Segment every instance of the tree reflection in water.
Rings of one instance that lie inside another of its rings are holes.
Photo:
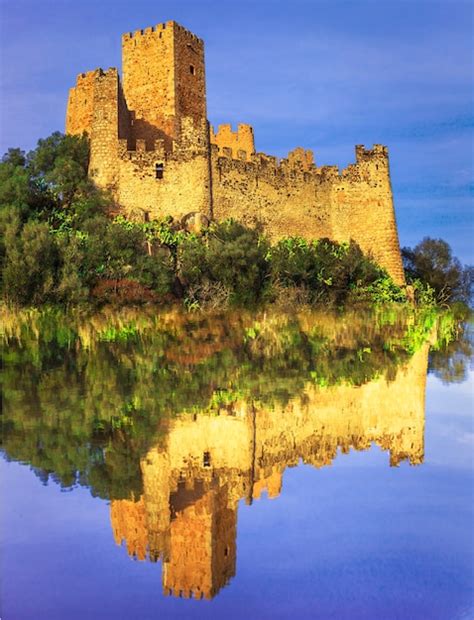
[[[452,317],[431,311],[397,313],[392,310],[337,316],[303,312],[292,316],[273,313],[230,313],[226,315],[205,316],[170,313],[158,316],[126,309],[120,313],[103,313],[86,317],[62,315],[54,311],[5,317],[3,452],[6,458],[29,463],[45,484],[50,478],[66,488],[78,484],[88,486],[92,494],[111,500],[111,522],[117,545],[125,542],[129,555],[141,560],[162,561],[165,594],[212,598],[235,574],[237,507],[241,498],[250,503],[266,491],[271,498],[279,496],[284,470],[303,461],[316,467],[329,466],[339,452],[369,449],[373,443],[388,452],[391,467],[405,460],[416,466],[424,460],[424,400],[429,347],[444,343],[444,350],[431,352],[430,367],[445,378],[456,380],[463,373],[459,362],[472,352],[466,341],[453,342],[458,327]]]

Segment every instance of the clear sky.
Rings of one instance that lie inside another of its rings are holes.
[[[354,144],[382,143],[389,146],[395,203],[402,245],[413,245],[427,235],[446,239],[463,262],[474,263],[473,176],[473,24],[474,2],[451,0],[181,0],[0,0],[1,34],[1,100],[0,107],[1,153],[11,146],[32,149],[37,139],[63,129],[68,88],[74,84],[76,74],[99,67],[120,66],[120,34],[173,19],[206,40],[208,115],[212,124],[245,122],[254,125],[257,150],[284,157],[295,145],[313,149],[317,165],[334,164],[344,166],[354,160]]]

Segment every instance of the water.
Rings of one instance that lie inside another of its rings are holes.
[[[2,619],[266,618],[463,619],[473,618],[473,447],[472,402],[473,374],[469,367],[470,347],[466,339],[444,346],[455,333],[454,322],[432,316],[399,316],[389,312],[338,317],[320,315],[234,314],[223,317],[154,316],[126,311],[83,318],[40,313],[4,318],[7,345],[5,349],[2,484]]]

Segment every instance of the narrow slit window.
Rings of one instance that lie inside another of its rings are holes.
[[[164,164],[162,163],[157,163],[155,166],[155,178],[157,179],[161,179],[163,178],[164,170]]]
[[[191,75],[195,75],[196,72],[195,67],[194,65],[190,65],[190,71]]]
[[[206,467],[210,467],[211,465],[211,457],[209,452],[204,452],[203,457],[203,466]]]

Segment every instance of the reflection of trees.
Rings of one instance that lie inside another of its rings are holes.
[[[347,315],[340,317],[311,315],[231,314],[224,316],[203,316],[149,317],[144,313],[126,317],[110,315],[80,319],[45,313],[6,323],[8,347],[4,355],[3,391],[4,395],[3,449],[6,456],[32,465],[44,481],[49,477],[66,487],[76,484],[88,485],[93,493],[105,498],[124,498],[141,493],[140,459],[165,431],[167,419],[181,412],[215,412],[237,401],[259,402],[262,406],[283,405],[301,393],[308,382],[322,388],[340,383],[361,385],[378,376],[393,378],[400,363],[406,360],[426,337],[434,322],[433,316],[397,317]]]
[[[472,328],[468,326],[460,332],[458,339],[450,342],[438,350],[431,351],[429,357],[429,366],[428,370],[441,380],[444,384],[455,383],[460,383],[466,379],[469,370],[473,364],[473,356],[474,350],[472,337],[473,335]]]

